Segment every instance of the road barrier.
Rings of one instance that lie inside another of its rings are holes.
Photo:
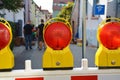
[[[14,56],[10,48],[10,44],[12,40],[12,32],[10,24],[4,19],[2,18],[0,18],[0,71],[3,70],[1,71],[6,70],[11,70],[14,66]]]
[[[113,53],[115,51],[112,51],[112,53],[107,53],[111,55],[110,62],[111,60],[113,61],[110,65],[110,67],[118,66],[117,68],[106,69],[99,69],[99,62],[96,63],[98,67],[88,67],[88,61],[87,59],[83,59],[81,60],[81,64],[82,66],[78,68],[73,68],[73,61],[72,55],[70,55],[63,59],[65,60],[61,60],[61,56],[64,57],[62,54],[69,54],[65,51],[67,50],[71,54],[70,50],[67,48],[64,49],[66,50],[61,51],[61,46],[59,46],[55,47],[55,50],[57,49],[59,51],[53,51],[51,51],[55,53],[54,54],[50,51],[51,49],[49,45],[49,48],[44,54],[44,57],[43,57],[45,61],[43,65],[43,69],[32,69],[31,66],[31,60],[26,60],[25,63],[25,69],[17,70],[15,70],[0,72],[0,80],[119,80],[120,78],[120,69],[118,69],[118,68],[120,65],[120,64],[115,64],[114,62],[116,59],[118,63],[119,61],[120,63],[119,58],[120,60],[119,56],[117,56],[112,54],[116,54],[118,55],[120,50],[118,49]],[[12,38],[11,37],[11,29],[9,29],[9,25],[4,20],[0,20],[0,34],[4,33],[4,35],[1,35],[0,36],[2,36],[5,38],[6,38],[4,31],[6,31],[8,34],[10,39],[5,39],[8,42],[4,47],[1,43],[0,45],[1,49],[4,49],[5,47],[5,50],[0,50],[0,69],[12,69],[14,65],[14,62],[13,57],[9,48],[9,45]],[[100,60],[94,60],[96,61],[102,61],[103,64],[104,62],[106,66],[107,62],[105,63],[104,59],[109,59],[105,57],[102,57],[99,55],[101,52],[102,56],[105,55],[106,51],[106,49],[102,44],[102,49],[100,47],[99,50],[103,50],[102,52],[100,51],[98,51],[96,58]],[[49,63],[48,59],[48,56],[45,56],[46,53],[50,57],[49,53],[50,54],[53,54],[53,58],[49,58],[51,60],[50,63]],[[60,68],[67,67],[72,67],[72,69],[68,70],[65,69],[63,70],[57,69]],[[44,68],[58,68],[56,69],[58,70],[51,70],[44,71]],[[55,25],[60,24],[64,25],[63,23],[59,22],[55,22]],[[71,34],[71,28],[69,28],[68,27],[70,26],[67,26],[67,27]],[[66,62],[65,64],[61,66],[61,64],[62,63],[64,63],[64,61]],[[68,64],[68,63],[71,59],[72,61],[70,63],[72,64]],[[56,63],[56,65],[52,65],[52,63]],[[6,50],[8,54],[6,55],[5,54]],[[2,37],[1,37],[0,38],[1,42],[2,41]],[[69,41],[68,44],[64,47],[68,46],[69,45]],[[55,58],[56,55],[58,56],[56,59]],[[7,61],[12,61],[10,62],[5,62]],[[48,64],[48,63],[50,64],[46,66],[47,63]],[[61,62],[60,64],[57,61]],[[57,32],[60,34],[58,30]],[[107,51],[107,52],[111,52],[111,51]],[[58,55],[60,54],[60,56],[59,57]],[[7,57],[6,56],[9,56],[9,58]],[[4,22],[6,23],[4,24],[3,24]],[[54,58],[55,60],[52,60]],[[47,28],[49,25],[48,23],[48,25]],[[56,27],[51,27],[54,28]],[[45,29],[46,30],[49,28]],[[6,47],[7,44],[7,49]],[[68,57],[70,56],[71,58]],[[59,50],[60,48],[60,52]],[[9,54],[10,52],[10,56]],[[47,46],[48,48],[48,45]],[[113,47],[112,48],[113,50]]]
[[[57,69],[55,70],[65,69],[63,70],[68,69],[73,69],[74,63],[74,61],[72,53],[69,47],[70,42],[72,38],[72,30],[71,26],[68,21],[62,18],[54,18],[50,19],[49,21],[47,21],[45,26],[44,27],[43,32],[44,42],[45,42],[47,47],[45,51],[44,51],[42,63],[43,63],[42,65],[44,70],[54,70]]]
[[[72,70],[55,70],[45,71],[42,69],[32,69],[31,66],[31,62],[30,60],[26,60],[25,63],[25,69],[19,70],[13,70],[9,72],[0,72],[0,80],[119,80],[120,78],[120,69],[99,69],[96,67],[88,67],[88,63],[87,59],[82,59],[82,66],[79,68],[75,68]]]
[[[99,47],[96,53],[95,58],[95,62],[96,66],[98,66],[100,68],[120,68],[120,19],[118,18],[108,18],[104,20],[99,24],[97,35],[98,42],[100,43],[99,46]],[[109,22],[105,22],[110,19],[111,21]]]

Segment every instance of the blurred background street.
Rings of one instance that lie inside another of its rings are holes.
[[[25,47],[23,46],[15,47],[13,51],[13,52],[15,56],[15,65],[14,69],[24,69],[25,67],[25,60],[31,60],[32,64],[32,68],[34,69],[38,69],[42,68],[42,55],[44,54],[44,50],[40,50],[37,48],[37,44],[34,45],[32,50],[25,50]],[[70,48],[73,54],[74,58],[74,67],[81,67],[82,52],[82,47],[81,47],[76,44],[70,44]],[[95,53],[97,49],[98,48],[90,47],[86,47],[86,58],[88,59],[89,67],[91,67],[95,66],[94,61]]]

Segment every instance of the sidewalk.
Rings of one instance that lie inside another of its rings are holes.
[[[25,46],[21,45],[22,46],[14,46],[13,52],[15,56],[21,53],[25,50]]]
[[[14,46],[13,52],[15,56],[21,53],[25,50],[25,46],[23,45],[19,46]],[[33,47],[36,46],[37,48],[37,42],[35,40],[35,45],[33,45]]]

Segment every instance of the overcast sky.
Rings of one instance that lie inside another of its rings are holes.
[[[52,8],[53,0],[34,0],[34,1],[37,5],[42,7],[42,9],[46,9],[50,11],[51,12],[52,12]]]

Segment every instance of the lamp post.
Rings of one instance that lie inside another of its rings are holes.
[[[86,0],[83,0],[81,1],[83,5],[81,6],[83,7],[82,10],[82,58],[85,58],[86,56]]]

